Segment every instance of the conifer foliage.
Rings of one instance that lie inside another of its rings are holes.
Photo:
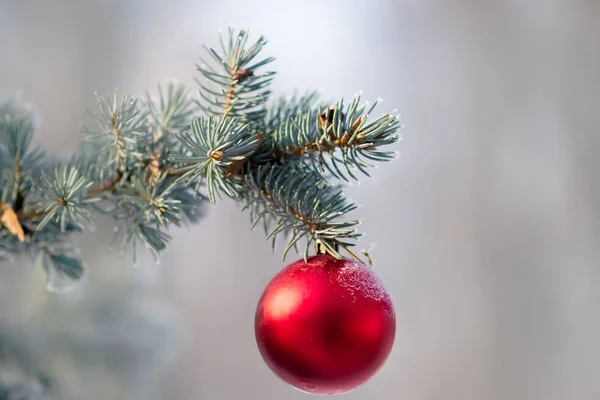
[[[155,95],[136,97],[114,93],[109,96],[97,96],[98,108],[89,111],[97,125],[84,130],[86,137],[77,153],[68,160],[57,160],[31,144],[33,136],[38,129],[35,115],[26,104],[15,99],[9,99],[0,104],[0,257],[28,255],[33,259],[41,258],[49,279],[79,280],[84,274],[83,263],[71,243],[73,236],[85,231],[97,214],[113,218],[117,226],[115,240],[137,252],[142,243],[157,256],[169,246],[171,228],[199,221],[203,203],[216,203],[225,196],[238,200],[250,216],[251,227],[262,225],[275,250],[276,239],[284,240],[283,257],[293,248],[308,256],[313,246],[338,258],[345,251],[351,254],[359,236],[356,220],[349,218],[356,206],[345,198],[342,183],[368,176],[370,167],[395,157],[386,147],[398,140],[399,119],[395,111],[372,117],[376,104],[366,105],[359,95],[349,101],[323,102],[313,91],[298,95],[274,97],[269,89],[275,73],[267,69],[273,58],[261,57],[266,39],[251,41],[248,31],[230,29],[220,39],[219,47],[208,49],[202,64],[197,66],[199,74],[197,95],[176,82],[159,86]]]

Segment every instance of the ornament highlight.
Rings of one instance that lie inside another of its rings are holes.
[[[379,279],[370,268],[356,261],[347,259],[338,260],[331,256],[320,254],[309,258],[307,263],[301,259],[285,267],[269,282],[258,303],[255,318],[255,333],[259,351],[268,367],[280,378],[301,391],[313,394],[331,395],[349,392],[372,377],[386,361],[394,342],[396,326],[395,313],[390,296]]]

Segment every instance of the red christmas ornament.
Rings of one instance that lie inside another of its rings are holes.
[[[329,255],[317,255],[309,258],[307,263],[302,259],[291,264],[279,272],[266,287],[258,304],[255,319],[255,333],[259,350],[266,363],[275,374],[294,387],[302,391],[315,394],[340,394],[350,391],[365,382],[377,372],[389,355],[395,338],[395,314],[391,299],[378,277],[369,268],[358,262],[346,259],[338,260]]]

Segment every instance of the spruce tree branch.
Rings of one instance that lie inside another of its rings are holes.
[[[104,199],[114,195],[121,189],[131,183],[131,177],[141,165],[146,165],[148,172],[147,177],[148,183],[155,183],[157,175],[160,171],[157,164],[157,156],[154,151],[169,150],[174,144],[172,135],[189,124],[188,118],[193,114],[194,109],[192,100],[183,86],[170,82],[165,90],[159,85],[158,89],[159,95],[158,99],[154,99],[147,93],[147,103],[148,111],[143,110],[139,100],[126,95],[119,101],[115,95],[109,104],[102,96],[97,96],[102,115],[106,116],[106,122],[96,117],[100,122],[100,126],[108,126],[107,131],[116,138],[112,140],[106,135],[95,136],[92,140],[104,143],[101,138],[108,138],[109,144],[95,151],[100,155],[105,151],[110,157],[112,147],[119,156],[116,164],[109,162],[103,175],[113,176],[94,184],[86,193],[82,201],[90,201],[97,198]],[[40,203],[32,205],[25,210],[20,210],[18,215],[21,222],[34,221],[44,218],[48,214],[48,210],[40,209]],[[151,141],[144,140],[134,144],[124,133],[130,132],[135,139],[149,139],[145,132],[155,132]],[[173,172],[176,166],[170,166],[165,169],[171,177],[178,177],[178,173]],[[127,165],[127,158],[138,158],[139,165]],[[101,162],[107,157],[101,157],[96,161]],[[135,144],[139,145],[139,149],[133,148]],[[151,122],[146,124],[145,117]],[[126,148],[125,143],[129,143],[130,147]]]
[[[114,194],[118,189],[124,174],[121,172],[117,172],[114,178],[103,183],[91,187],[87,193],[85,200],[90,200],[99,197],[105,197]],[[29,208],[26,210],[22,210],[16,214],[21,223],[32,221],[42,218],[47,215],[47,211],[34,208]],[[165,169],[166,177],[176,179],[181,177],[185,174],[180,170],[190,166],[193,164],[184,164],[178,167],[174,165]],[[155,170],[152,176],[154,176],[162,172]],[[146,178],[150,181],[150,177]]]
[[[41,254],[49,279],[48,288],[56,288],[55,280],[77,281],[81,279],[84,267],[77,259],[59,248],[68,236],[81,230],[83,223],[91,223],[90,213],[94,211],[110,215],[122,225],[119,231],[123,237],[123,245],[143,241],[156,254],[164,250],[170,237],[163,229],[168,223],[195,222],[199,216],[198,207],[204,200],[203,195],[193,196],[184,188],[173,185],[179,175],[175,170],[177,165],[164,162],[171,151],[179,146],[173,134],[189,124],[189,118],[196,108],[184,87],[170,84],[157,100],[149,98],[147,102],[125,95],[119,99],[115,94],[110,102],[99,95],[100,116],[95,116],[99,127],[97,131],[83,130],[92,135],[79,154],[66,164],[47,163],[40,151],[28,149],[32,132],[23,128],[28,126],[16,121],[16,113],[7,113],[7,120],[0,119],[0,188],[4,202],[0,235],[3,241],[0,251],[19,254],[19,248],[5,234],[14,231],[32,257]],[[21,162],[6,164],[4,154],[20,157]],[[20,189],[13,195],[15,187]],[[99,201],[103,208],[96,205]]]
[[[78,280],[83,272],[82,264],[63,247],[66,240],[92,223],[91,214],[106,214],[117,223],[115,238],[123,245],[133,244],[135,258],[137,243],[144,243],[156,256],[166,248],[170,239],[169,228],[199,219],[201,206],[208,200],[213,203],[225,195],[243,203],[250,212],[253,227],[261,222],[274,248],[277,237],[288,238],[282,256],[304,243],[304,257],[308,256],[311,244],[318,251],[341,257],[340,250],[346,250],[352,257],[359,258],[350,248],[356,244],[358,221],[345,219],[356,207],[333,182],[337,179],[358,179],[357,170],[367,175],[372,163],[392,160],[394,153],[384,149],[398,140],[399,119],[395,111],[372,119],[373,106],[362,104],[358,95],[346,106],[343,99],[332,105],[320,103],[315,93],[282,97],[268,105],[273,72],[260,72],[273,58],[257,59],[266,41],[262,37],[248,46],[248,32],[230,29],[228,38],[221,37],[221,50],[207,49],[215,64],[196,67],[205,80],[200,83],[199,100],[193,98],[183,86],[173,83],[158,88],[158,96],[133,97],[129,95],[98,96],[99,114],[92,113],[98,125],[95,130],[84,129],[89,138],[72,160],[62,163],[49,159],[39,150],[30,148],[33,126],[31,115],[0,105],[0,251],[18,254],[24,250],[43,255],[48,273]]]
[[[252,46],[246,47],[249,37],[249,31],[243,30],[236,33],[233,28],[229,28],[227,44],[222,34],[220,38],[221,52],[211,48],[204,48],[217,65],[213,68],[210,63],[203,60],[203,65],[197,65],[197,69],[209,83],[198,82],[201,89],[199,93],[204,101],[197,104],[209,115],[221,115],[242,118],[249,123],[258,123],[262,121],[266,113],[264,105],[270,94],[268,87],[271,83],[274,72],[269,72],[258,74],[257,69],[273,61],[271,57],[252,63],[267,42],[264,37],[260,37]]]
[[[153,144],[167,142],[172,139],[172,135],[180,131],[187,129],[190,120],[196,111],[196,107],[185,86],[172,81],[167,84],[166,89],[158,84],[158,96],[156,99],[148,93],[146,93],[150,121],[155,130],[153,134]]]
[[[337,178],[358,180],[356,169],[369,177],[368,168],[373,166],[372,161],[381,162],[391,160],[394,156],[394,152],[384,151],[380,148],[393,144],[399,139],[397,132],[400,127],[399,116],[394,112],[383,115],[369,122],[369,116],[377,104],[377,101],[370,107],[360,103],[360,95],[357,95],[348,107],[344,107],[343,99],[322,111],[321,107],[308,109],[288,117],[277,125],[272,137],[277,157],[281,159],[292,158],[307,160],[321,172],[327,172]]]
[[[199,93],[204,101],[198,105],[209,115],[231,117],[235,118],[246,123],[248,133],[255,135],[254,145],[245,157],[234,160],[226,168],[224,178],[239,177],[242,169],[252,154],[258,150],[264,138],[264,121],[267,111],[265,106],[270,94],[269,86],[274,72],[258,73],[258,69],[275,60],[271,57],[255,62],[254,60],[267,42],[262,36],[252,45],[247,47],[250,32],[243,30],[236,33],[234,29],[230,27],[228,33],[228,39],[226,43],[222,34],[220,38],[221,51],[205,48],[208,53],[217,64],[216,69],[206,62],[196,68],[209,83],[198,82],[201,89]],[[209,196],[212,202],[215,197]],[[231,192],[226,190],[230,196]]]
[[[305,238],[304,256],[307,257],[311,244],[322,246],[335,257],[342,258],[338,250],[341,247],[345,249],[354,246],[353,240],[359,237],[355,227],[359,221],[340,221],[341,217],[354,210],[357,206],[347,202],[341,189],[328,183],[321,175],[301,164],[288,163],[284,165],[260,167],[245,177],[249,190],[244,196],[246,204],[244,208],[250,211],[253,228],[262,220],[268,239],[272,239],[272,245],[274,250],[278,234],[293,235],[283,253],[283,259],[290,249],[296,246],[300,239]]]

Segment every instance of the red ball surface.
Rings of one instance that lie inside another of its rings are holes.
[[[338,260],[328,255],[319,255],[309,258],[307,263],[302,259],[291,264],[279,272],[266,287],[258,304],[255,319],[255,333],[259,350],[268,367],[283,380],[301,391],[316,394],[339,394],[347,392],[364,383],[376,373],[388,357],[394,342],[396,325],[394,308],[390,296],[372,270],[358,262],[346,259]]]

